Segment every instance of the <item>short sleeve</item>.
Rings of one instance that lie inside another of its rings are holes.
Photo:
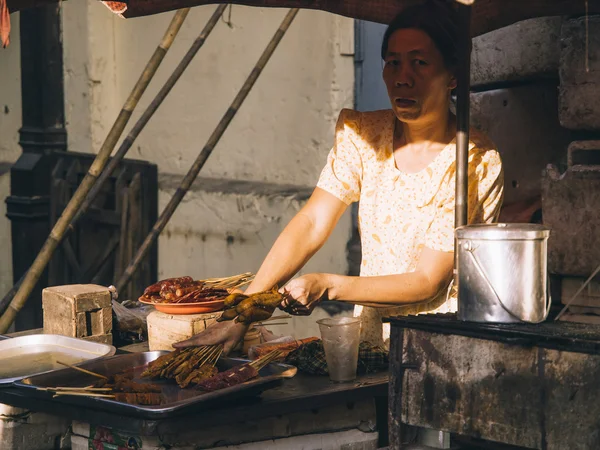
[[[501,159],[499,153],[495,150],[480,151],[476,148],[471,151],[469,166],[469,224],[480,223],[495,223],[498,219],[503,197],[504,178]],[[427,232],[425,240],[425,246],[431,249],[446,252],[454,251],[455,209],[455,172],[452,171],[450,178],[440,190],[440,199],[437,203],[435,217]]]
[[[355,111],[345,109],[341,111],[336,125],[335,138],[335,143],[327,158],[327,162],[321,173],[317,186],[333,195],[345,203],[350,204],[359,200],[360,196],[362,176],[362,160],[354,138],[359,134],[359,120]]]

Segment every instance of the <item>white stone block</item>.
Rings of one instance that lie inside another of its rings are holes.
[[[473,126],[486,132],[495,143],[503,159],[505,175],[505,204],[528,199],[540,194],[541,188],[541,174],[548,163],[557,162],[564,158],[566,163],[566,151],[571,133],[560,126],[557,117],[557,94],[556,85],[552,82],[548,82],[471,94],[471,120]]]
[[[558,69],[560,28],[562,21],[562,17],[546,17],[527,20],[485,34],[473,39],[473,49],[471,63],[471,83],[473,87],[511,81],[544,77],[555,75]]]

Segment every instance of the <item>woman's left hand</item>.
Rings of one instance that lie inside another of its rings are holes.
[[[280,293],[282,293],[285,299],[281,306],[283,310],[291,314],[298,315],[309,315],[321,300],[326,299],[328,286],[326,274],[318,273],[301,276],[290,281],[287,285],[280,289]]]

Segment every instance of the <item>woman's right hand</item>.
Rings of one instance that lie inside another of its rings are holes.
[[[224,348],[223,352],[226,356],[242,341],[248,329],[247,325],[236,323],[233,321],[225,321],[223,322],[218,322],[210,326],[200,333],[186,340],[173,344],[174,348],[182,348],[206,345],[213,345],[222,344]]]

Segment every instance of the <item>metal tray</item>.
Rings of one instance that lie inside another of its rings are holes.
[[[107,356],[113,356],[116,352],[115,346],[97,343],[60,335],[40,334],[33,335],[22,336],[0,340],[0,385],[6,385],[22,378],[65,368],[56,361],[74,365]]]
[[[104,398],[80,396],[63,396],[51,399],[58,404],[76,405],[90,409],[147,419],[161,419],[184,413],[206,409],[241,396],[257,395],[267,389],[280,385],[283,379],[293,377],[298,370],[293,366],[277,363],[271,363],[260,371],[260,377],[233,387],[211,392],[203,392],[192,388],[180,389],[173,380],[152,380],[139,377],[146,364],[167,353],[166,351],[153,351],[112,356],[80,365],[81,367],[102,375],[110,376],[132,367],[136,367],[134,381],[145,383],[157,384],[161,386],[164,400],[161,405],[152,406],[134,405]],[[69,368],[23,379],[13,385],[28,390],[30,395],[45,399],[52,398],[52,394],[45,391],[38,391],[36,387],[82,387],[94,383],[98,379]],[[243,359],[231,358],[220,358],[216,366],[221,371],[248,361]]]

